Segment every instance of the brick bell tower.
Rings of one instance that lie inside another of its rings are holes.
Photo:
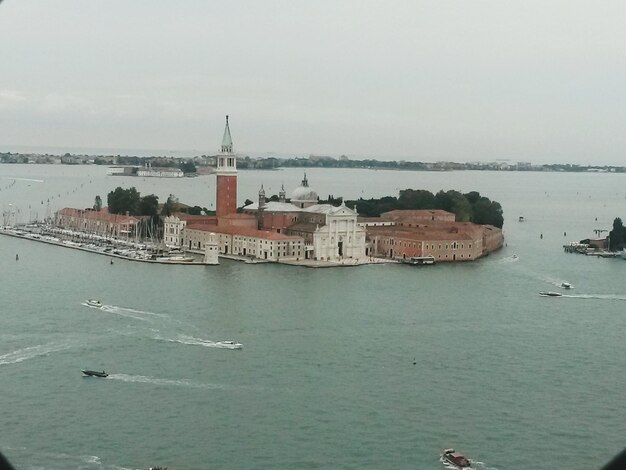
[[[233,152],[233,146],[229,126],[229,118],[227,114],[225,129],[220,153],[217,157],[217,169],[216,174],[217,178],[216,191],[216,214],[218,218],[226,215],[236,213],[237,205],[237,179],[236,156]]]

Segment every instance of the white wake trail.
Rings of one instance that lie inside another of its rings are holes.
[[[60,344],[51,343],[47,344],[42,344],[19,349],[0,356],[0,365],[11,364],[17,363],[40,356],[44,356],[54,352],[65,350],[70,348],[71,344]]]

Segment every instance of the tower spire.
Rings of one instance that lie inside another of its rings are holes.
[[[225,127],[221,149],[221,154],[233,154],[233,145],[229,127],[229,117],[230,116],[226,115],[226,122]]]

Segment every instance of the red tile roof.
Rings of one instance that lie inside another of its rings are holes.
[[[434,241],[439,240],[472,240],[482,238],[483,230],[482,226],[467,222],[440,222],[432,225],[415,227],[401,226],[390,227],[386,226],[372,227],[368,227],[368,236],[386,236],[400,239],[421,240],[425,241],[430,240]]]
[[[271,240],[291,240],[302,239],[302,237],[296,236],[292,236],[270,231],[254,229],[245,227],[231,226],[211,226],[196,224],[190,224],[192,225],[187,225],[186,230],[194,230],[217,233],[253,237]]]
[[[381,214],[381,217],[389,216],[394,217],[414,217],[418,216],[420,217],[439,216],[454,216],[454,214],[450,212],[438,209],[430,210],[426,209],[422,210],[406,210],[399,209],[390,211]]]
[[[181,220],[187,221],[189,223],[198,223],[213,224],[217,224],[217,220],[216,216],[206,215],[193,215],[181,212],[176,212],[171,215],[177,217]]]

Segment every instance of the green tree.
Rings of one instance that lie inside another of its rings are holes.
[[[196,173],[197,169],[193,161],[189,160],[188,161],[184,161],[180,163],[179,167],[183,173]]]
[[[134,186],[126,190],[118,186],[114,191],[110,192],[107,197],[108,209],[110,213],[117,214],[124,214],[127,212],[132,215],[138,215],[140,206],[140,194]]]
[[[624,248],[626,244],[626,230],[620,217],[614,219],[613,224],[613,229],[609,233],[609,246],[610,250],[614,251],[618,251]]]
[[[93,209],[96,211],[100,211],[102,207],[102,200],[100,196],[98,194],[95,198]]]
[[[432,209],[436,208],[435,196],[430,191],[424,190],[419,190],[407,189],[405,190],[401,190],[398,200],[400,207],[407,209]]]
[[[457,191],[453,190],[447,191],[440,191],[436,194],[435,199],[438,208],[455,214],[457,221],[470,221],[472,214],[472,207],[464,195]]]
[[[179,201],[177,197],[172,194],[170,194],[166,202],[163,206],[161,213],[161,215],[168,216],[169,216],[174,212],[176,211],[176,205],[177,207]]]
[[[139,205],[139,215],[150,216],[154,216],[158,215],[158,196],[153,194],[141,197]]]
[[[203,210],[201,207],[196,205],[197,206],[195,206],[188,208],[187,213],[191,215],[201,215]]]

